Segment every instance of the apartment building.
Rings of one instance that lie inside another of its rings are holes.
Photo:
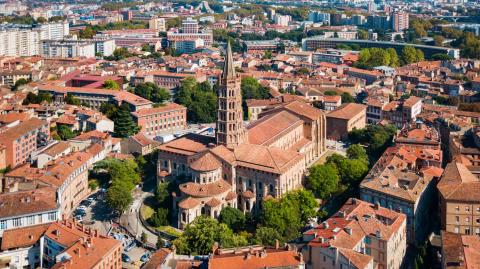
[[[198,21],[192,18],[188,17],[188,18],[182,21],[182,32],[188,34],[197,34],[199,31],[199,25]]]
[[[165,18],[159,18],[155,17],[149,20],[149,29],[151,29],[155,30],[159,32],[165,32],[166,30],[166,22]]]
[[[405,12],[395,12],[392,17],[392,27],[394,32],[404,32],[402,31],[409,28],[409,14]]]
[[[435,192],[434,187],[435,183],[442,174],[443,170],[441,167],[442,161],[441,149],[432,149],[402,145],[398,145],[387,149],[377,161],[360,185],[360,196],[362,200],[375,204],[378,203],[382,206],[406,214],[407,218],[407,242],[413,244],[422,243],[429,229],[431,223],[429,213],[431,209],[431,202],[434,198]]]
[[[32,118],[19,123],[13,123],[13,126],[0,133],[0,142],[5,148],[5,166],[12,168],[16,167],[28,161],[31,153],[41,146],[46,145],[46,144],[50,137],[50,130],[47,121],[41,120],[37,118]],[[3,170],[5,167],[1,167]]]
[[[132,113],[134,119],[143,132],[148,135],[157,135],[165,132],[169,132],[186,128],[187,124],[186,107],[175,103],[170,103],[159,107],[143,109]]]
[[[447,165],[444,172],[437,186],[439,193],[440,209],[442,229],[448,232],[459,234],[480,236],[480,198],[476,190],[480,187],[480,179],[476,176],[462,163],[455,159]]]
[[[450,232],[446,231],[441,231],[441,269],[448,269],[473,268],[478,266],[478,257],[480,257],[480,238],[475,235],[464,235]]]
[[[56,193],[60,207],[59,212],[61,214],[69,215],[79,203],[83,199],[90,193],[88,186],[88,170],[93,163],[93,159],[97,152],[101,150],[101,146],[92,147],[85,151],[80,151],[71,153],[59,159],[53,161],[43,168],[34,168],[26,164],[5,174],[5,187],[9,192],[13,192],[21,188],[25,188],[29,186],[34,189],[36,184],[45,185],[56,188]]]
[[[158,70],[154,71],[148,72],[136,75],[132,80],[134,84],[138,84],[147,82],[151,82],[155,83],[158,87],[164,88],[168,90],[172,90],[180,86],[182,81],[188,77],[195,77],[196,81],[200,83],[206,81],[206,75],[199,73],[175,73],[162,70]]]
[[[59,205],[56,196],[56,188],[50,187],[41,187],[31,190],[18,190],[19,187],[17,183],[16,190],[12,193],[8,188],[4,192],[0,194],[0,201],[3,205],[0,209],[0,236],[2,236],[5,231],[12,229],[28,227],[41,224],[49,223],[58,220],[60,217]]]
[[[148,100],[127,91],[123,91],[103,89],[79,87],[67,87],[49,84],[50,85],[43,85],[38,88],[39,92],[44,92],[52,94],[54,102],[62,104],[65,103],[65,98],[69,93],[74,97],[79,99],[82,103],[86,103],[90,107],[97,109],[104,103],[112,103],[119,106],[126,102],[129,105],[132,111],[136,111],[145,108],[151,108],[152,102]]]
[[[41,55],[44,57],[74,58],[77,57],[86,57],[88,58],[95,57],[95,51],[96,47],[95,43],[90,41],[76,40],[69,40],[65,39],[61,40],[47,40],[41,40]]]
[[[341,106],[337,109],[331,112],[326,115],[328,128],[327,129],[327,137],[337,140],[347,138],[349,132],[355,128],[360,129],[365,128],[366,124],[366,106],[361,104],[352,103],[348,103]]]
[[[350,198],[337,213],[327,220],[303,234],[303,240],[307,242],[302,252],[306,263],[306,269],[324,268],[329,269],[371,269],[375,268],[382,269],[397,269],[401,268],[406,250],[406,216],[401,213],[373,204],[362,201],[355,198]]]
[[[122,263],[121,256],[123,249],[122,243],[120,241],[100,235],[97,230],[87,229],[81,224],[67,220],[62,220],[51,224],[41,238],[41,243],[44,247],[44,251],[39,253],[44,267],[49,267],[69,269],[85,268],[98,269],[105,268],[114,269],[118,269],[122,268]]]
[[[417,116],[422,112],[423,100],[422,98],[412,96],[404,100],[396,101],[392,101],[383,107],[382,114],[382,119],[386,120],[394,124],[398,128],[403,128],[403,126],[407,125],[415,121]]]
[[[27,80],[28,81],[32,79],[32,71],[28,70],[7,70],[3,71],[0,71],[0,85],[2,85],[13,86],[18,80],[23,79]]]
[[[136,45],[141,44],[153,44],[157,46],[161,46],[162,39],[159,35],[159,31],[152,29],[125,29],[123,30],[109,30],[103,31],[99,33],[94,36],[94,40],[99,39],[111,39],[115,41],[115,45],[121,47],[127,47]]]
[[[40,42],[47,39],[54,40],[60,40],[69,34],[69,27],[68,22],[52,22],[29,27],[14,25],[6,25],[0,27],[0,55],[11,56],[27,56],[40,55],[41,51],[41,46]]]

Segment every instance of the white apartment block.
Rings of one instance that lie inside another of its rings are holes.
[[[79,40],[41,40],[41,55],[45,57],[58,57],[62,58],[83,57],[92,58],[90,57],[95,57],[95,43],[87,41]]]
[[[29,56],[38,55],[41,53],[40,44],[41,40],[47,39],[54,40],[58,40],[63,39],[63,37],[69,34],[69,26],[67,22],[59,22],[57,23],[48,23],[33,27],[28,28],[12,25],[8,25],[0,28],[0,56]]]
[[[51,23],[48,23],[42,24],[34,28],[40,30],[40,39],[43,40],[49,39],[52,40],[60,40],[64,38],[64,36],[68,36],[70,34],[69,30],[69,26],[68,22],[55,22]]]
[[[116,48],[116,44],[114,39],[106,38],[94,38],[93,40],[95,43],[95,53],[103,56],[111,56]]]
[[[288,15],[282,15],[276,14],[274,17],[274,21],[277,25],[284,26],[288,26],[290,22],[292,19],[292,17]]]

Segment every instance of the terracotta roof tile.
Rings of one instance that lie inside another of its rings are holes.
[[[37,243],[46,231],[50,224],[42,224],[26,227],[14,229],[10,229],[3,232],[1,249],[4,251],[9,249],[29,247]]]
[[[221,163],[219,161],[214,155],[209,152],[207,152],[201,156],[196,160],[190,164],[190,168],[193,170],[201,172],[213,171],[221,167]]]

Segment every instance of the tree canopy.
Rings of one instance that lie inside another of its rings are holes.
[[[130,115],[130,110],[128,106],[128,104],[122,104],[116,112],[114,118],[114,131],[116,136],[119,137],[127,137],[131,136],[135,134],[139,131],[139,127],[137,125],[133,120],[131,113]]]
[[[134,92],[135,94],[151,101],[155,103],[162,103],[170,99],[171,97],[170,93],[164,88],[161,88],[154,83],[150,82],[146,82],[138,85],[134,88]]]
[[[219,222],[222,223],[226,224],[229,228],[236,232],[238,232],[244,229],[246,219],[244,213],[238,209],[230,207],[226,207],[221,210],[219,217]]]
[[[406,64],[410,64],[425,60],[424,59],[424,55],[421,49],[416,49],[412,46],[405,46],[402,51],[402,61]]]
[[[356,67],[367,69],[371,69],[377,66],[388,66],[395,67],[399,66],[399,59],[395,49],[391,48],[386,49],[378,48],[365,48],[360,51],[359,56],[359,60],[355,64]]]
[[[175,102],[187,107],[187,117],[191,122],[198,123],[210,123],[215,121],[217,117],[217,96],[211,85],[207,82],[198,83],[193,77],[188,77],[182,81],[182,82],[174,97]]]
[[[313,192],[317,198],[324,199],[328,198],[331,194],[337,191],[338,186],[340,178],[337,170],[335,166],[331,164],[327,164],[325,165],[315,165],[309,168],[309,175],[307,181],[307,188]]]
[[[120,87],[117,82],[116,82],[113,80],[109,79],[105,81],[103,87],[107,89],[118,90],[120,90]]]

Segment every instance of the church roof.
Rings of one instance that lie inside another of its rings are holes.
[[[190,167],[191,169],[196,171],[203,172],[215,170],[221,167],[221,164],[214,155],[209,152],[207,152],[202,156],[191,164]]]
[[[248,127],[248,138],[249,143],[260,145],[268,145],[274,142],[274,139],[279,135],[286,132],[290,131],[290,129],[294,127],[302,124],[302,120],[293,114],[286,111],[280,111],[280,112],[263,117],[258,120]]]
[[[204,136],[192,133],[190,133],[177,139],[161,145],[159,146],[159,150],[169,152],[190,156],[207,149],[207,145],[214,142],[214,139],[212,137]]]
[[[231,189],[231,185],[224,180],[221,179],[214,182],[205,184],[190,182],[182,184],[179,187],[181,192],[193,197],[207,197],[216,196],[223,193],[227,192]]]
[[[293,165],[303,159],[303,154],[293,151],[285,150],[277,148],[250,144],[241,144],[233,150],[237,160],[237,164],[241,166],[272,173],[281,174],[289,169]]]

